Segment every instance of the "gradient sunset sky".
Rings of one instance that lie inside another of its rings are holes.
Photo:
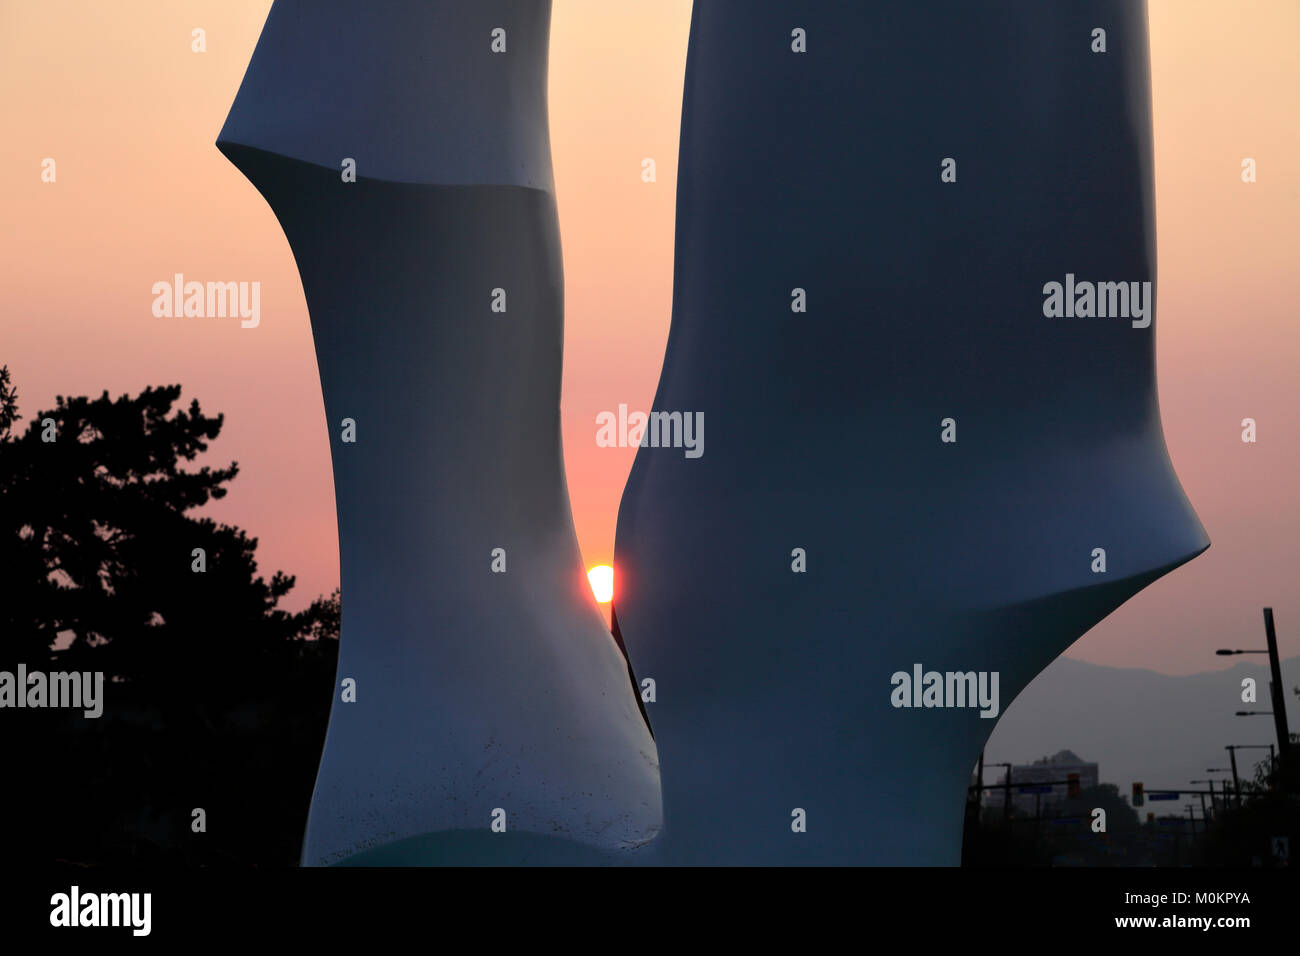
[[[227,498],[206,511],[259,537],[262,574],[282,569],[299,579],[289,607],[299,607],[338,584],[337,538],[327,435],[306,306],[289,245],[263,198],[214,147],[269,8],[270,0],[125,0],[109,4],[72,0],[0,1],[0,290],[0,359],[13,373],[25,426],[58,395],[138,393],[144,386],[177,383],[227,424],[205,461],[242,466]],[[1213,543],[1209,551],[1139,594],[1071,647],[1070,656],[1098,663],[1188,674],[1232,662],[1213,657],[1213,647],[1262,647],[1261,606],[1274,606],[1284,657],[1300,653],[1300,509],[1296,506],[1300,412],[1300,298],[1296,290],[1300,184],[1300,4],[1293,0],[1154,0],[1150,3],[1159,251],[1158,372],[1164,430],[1176,470]],[[597,447],[595,417],[603,410],[650,408],[670,318],[677,144],[691,2],[681,0],[554,0],[550,64],[550,125],[565,266],[566,328],[562,408],[567,475],[577,530],[587,566],[612,562],[616,513],[634,450]],[[151,285],[178,272],[196,280],[260,281],[262,324],[242,330],[237,321],[155,319]],[[1258,420],[1258,444],[1239,440],[1244,417]],[[1242,158],[1258,161],[1258,183],[1241,182]],[[656,159],[658,182],[640,181],[644,157]],[[57,161],[57,183],[40,181],[45,156]],[[194,27],[206,30],[207,53],[190,51]],[[1105,130],[1078,130],[1082,147]]]

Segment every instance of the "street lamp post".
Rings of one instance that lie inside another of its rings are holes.
[[[1205,796],[1204,792],[1199,793],[1203,819],[1207,817]],[[1213,780],[1207,780],[1190,780],[1189,782],[1194,784],[1203,783],[1208,783],[1211,787],[1211,805],[1213,802]]]
[[[1263,609],[1265,623],[1267,646],[1270,664],[1273,709],[1279,744],[1279,751],[1284,767],[1287,763],[1290,739],[1287,719],[1285,693],[1281,675],[1279,655],[1272,607]]]
[[[1238,807],[1241,802],[1241,794],[1235,756],[1235,749],[1268,749],[1270,753],[1270,769],[1273,773],[1277,770],[1273,744],[1261,744],[1259,745],[1227,745],[1225,749],[1229,751],[1231,759]]]
[[[1206,773],[1233,773],[1234,790],[1236,787],[1236,775],[1235,764],[1233,768],[1207,768]],[[1222,779],[1223,793],[1223,810],[1229,809],[1230,804],[1229,799],[1228,780]]]
[[[1216,654],[1222,656],[1250,653],[1263,653],[1268,655],[1270,670],[1270,696],[1273,709],[1269,711],[1238,711],[1237,716],[1260,715],[1273,715],[1278,743],[1278,752],[1284,764],[1286,762],[1290,738],[1286,712],[1285,692],[1282,682],[1273,611],[1271,607],[1263,608],[1266,636],[1266,649],[1217,649]]]

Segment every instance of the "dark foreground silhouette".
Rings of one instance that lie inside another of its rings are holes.
[[[102,717],[89,720],[80,709],[0,709],[7,768],[0,799],[6,862],[295,865],[328,713],[337,653],[339,592],[294,615],[277,607],[295,581],[279,571],[266,580],[258,574],[255,537],[192,512],[223,496],[238,467],[185,469],[221,431],[223,416],[205,417],[196,401],[175,410],[181,387],[147,388],[136,397],[58,398],[55,410],[37,412],[21,431],[15,390],[7,369],[0,368],[0,565],[4,570],[4,600],[0,604],[0,672],[104,672]],[[196,549],[202,549],[205,569],[196,571]]]
[[[190,512],[223,495],[239,468],[183,470],[219,435],[223,417],[204,417],[197,402],[176,410],[180,386],[147,389],[136,397],[59,399],[55,410],[37,412],[22,431],[8,370],[0,365],[0,568],[4,571],[0,619],[0,672],[104,672],[103,716],[88,720],[81,709],[0,708],[0,733],[8,771],[0,791],[1,861],[8,867],[56,862],[77,865],[296,865],[329,711],[338,647],[339,591],[294,615],[277,608],[294,579],[277,572],[268,582],[257,574],[255,538]],[[1241,806],[1221,807],[1208,828],[1165,817],[1143,822],[1109,783],[1033,817],[968,806],[962,860],[965,866],[1275,866],[1267,848],[1275,835],[1295,835],[1300,760],[1271,771],[1261,763],[1253,781],[1243,780]],[[1108,811],[1108,834],[1094,834],[1080,822],[1099,805]],[[403,846],[378,863],[404,863],[430,855],[420,846]],[[205,551],[206,571],[194,571],[195,548]],[[206,829],[196,833],[194,811],[202,809]],[[538,856],[555,853],[539,842]]]

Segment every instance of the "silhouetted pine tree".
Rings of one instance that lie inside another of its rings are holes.
[[[241,530],[191,513],[224,494],[239,467],[185,469],[220,432],[224,418],[203,416],[198,401],[173,412],[181,387],[147,388],[137,396],[58,399],[54,410],[39,412],[18,432],[17,396],[6,368],[0,368],[0,563],[5,581],[0,611],[0,669],[13,672],[20,660],[31,670],[105,672],[105,715],[96,721],[71,711],[0,709],[0,730],[8,729],[10,766],[22,768],[22,779],[0,789],[0,811],[30,857],[92,863],[151,860],[295,864],[332,694],[339,619],[339,591],[295,615],[277,607],[295,580],[277,571],[268,582],[257,573],[256,541]],[[206,811],[207,833],[193,833],[191,812]]]

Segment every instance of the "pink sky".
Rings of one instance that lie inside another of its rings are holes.
[[[209,513],[260,538],[261,569],[298,575],[292,608],[337,585],[338,563],[328,448],[306,306],[289,247],[265,202],[213,146],[269,8],[267,0],[132,1],[110,4],[47,0],[39,4],[0,3],[0,252],[0,360],[13,371],[25,420],[60,394],[136,393],[145,386],[179,382],[210,413],[225,412],[227,424],[208,459],[240,462],[242,474]],[[1300,409],[1300,310],[1296,303],[1300,81],[1300,6],[1292,0],[1151,0],[1159,259],[1158,363],[1162,414],[1174,465],[1213,542],[1210,551],[1143,592],[1077,642],[1070,655],[1099,663],[1185,673],[1219,666],[1213,647],[1261,645],[1260,606],[1274,605],[1284,655],[1300,653],[1300,511],[1295,505]],[[588,565],[611,562],[617,509],[633,450],[595,446],[595,415],[618,406],[650,407],[670,319],[677,136],[690,4],[684,0],[554,0],[549,116],[563,241],[567,311],[563,416],[566,465],[578,536]],[[178,272],[195,279],[260,281],[263,319],[256,330],[217,320],[168,321],[151,315],[151,285]],[[1258,444],[1240,442],[1242,418],[1258,420]],[[1241,183],[1241,158],[1257,159],[1258,183]],[[657,160],[657,183],[640,181],[644,157]],[[57,161],[57,182],[40,182],[44,157]],[[206,30],[207,53],[190,51],[194,27]]]

